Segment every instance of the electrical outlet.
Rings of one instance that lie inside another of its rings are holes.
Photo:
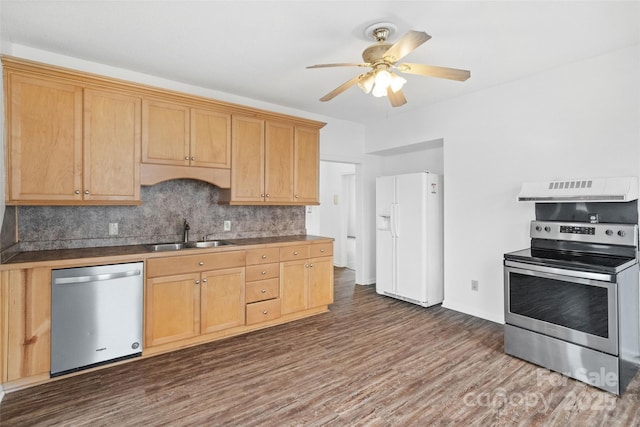
[[[223,223],[223,230],[226,231],[230,231],[231,229],[231,221],[227,220],[226,219]]]
[[[118,235],[118,223],[109,223],[109,235],[112,236]]]
[[[471,290],[474,291],[478,291],[479,286],[479,282],[476,280],[472,280],[471,283]]]

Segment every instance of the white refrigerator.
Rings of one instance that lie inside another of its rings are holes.
[[[384,176],[376,178],[376,290],[378,294],[400,299],[426,307],[441,303],[443,299],[443,202],[441,179],[439,175],[427,172],[390,176]]]

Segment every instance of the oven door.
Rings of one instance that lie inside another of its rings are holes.
[[[576,271],[530,264],[506,260],[504,269],[505,297],[505,319],[506,323],[614,355],[618,355],[617,298],[616,275]]]

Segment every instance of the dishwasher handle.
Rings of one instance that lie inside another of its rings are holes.
[[[69,284],[86,283],[91,282],[111,280],[128,277],[139,276],[142,272],[138,269],[126,271],[110,273],[93,275],[86,276],[68,277],[61,277],[54,280],[53,284],[58,285]]]

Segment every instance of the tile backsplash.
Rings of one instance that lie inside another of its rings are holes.
[[[218,188],[202,181],[184,179],[164,182],[141,189],[142,206],[24,206],[18,208],[18,232],[21,251],[108,246],[181,241],[184,218],[190,223],[189,240],[200,240],[204,234],[211,234],[210,239],[225,239],[251,237],[264,237],[305,234],[305,206],[232,206],[218,204]],[[109,236],[109,223],[118,223],[118,236]],[[231,231],[223,231],[223,223],[226,219],[231,222]]]

